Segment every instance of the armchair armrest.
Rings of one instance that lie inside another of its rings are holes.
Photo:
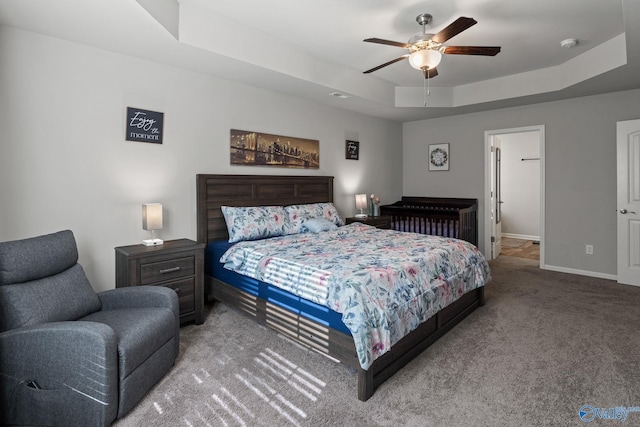
[[[175,337],[179,338],[180,322],[179,299],[174,290],[161,286],[132,286],[130,287],[118,288],[101,292],[97,294],[102,304],[102,310],[111,310],[127,308],[145,308],[149,307],[164,308],[170,308],[174,314],[175,322]],[[179,351],[179,339],[176,339],[176,356]]]
[[[115,419],[118,408],[118,352],[115,332],[109,326],[93,322],[72,321],[41,324],[11,330],[0,333],[0,415],[0,424],[38,425],[52,422],[61,425],[77,424],[78,417],[89,415],[90,419],[83,418],[80,422],[95,425],[107,425]]]
[[[133,308],[154,307],[161,308],[165,307],[170,308],[179,315],[179,301],[176,292],[171,289],[160,286],[134,286],[130,287],[118,288],[101,292],[97,294],[102,304],[102,310],[109,310],[127,308]]]

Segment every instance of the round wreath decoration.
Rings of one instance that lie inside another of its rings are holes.
[[[431,152],[430,157],[430,162],[435,166],[439,167],[443,166],[447,163],[448,159],[448,155],[446,151],[440,148],[436,148]]]

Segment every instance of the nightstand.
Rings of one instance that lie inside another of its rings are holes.
[[[382,216],[372,217],[368,216],[366,217],[350,217],[345,220],[346,224],[350,224],[355,222],[359,222],[373,226],[380,229],[391,229],[391,216]]]
[[[187,239],[165,241],[162,245],[155,246],[135,245],[116,247],[116,287],[121,287],[145,285],[164,286],[174,289],[178,295],[179,299],[181,325],[192,320],[197,324],[202,324],[204,320],[203,306],[204,302],[204,244],[195,242]]]

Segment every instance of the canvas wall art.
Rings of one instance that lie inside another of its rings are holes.
[[[319,169],[319,141],[315,140],[262,133],[258,132],[232,129],[230,133],[230,164],[235,165],[266,166],[292,168]]]

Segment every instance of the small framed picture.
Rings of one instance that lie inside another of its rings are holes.
[[[438,171],[449,170],[450,158],[449,145],[447,142],[442,144],[433,144],[429,145],[429,171]]]
[[[346,159],[355,160],[359,160],[359,142],[357,141],[353,141],[347,140],[346,143],[346,148],[345,157]]]
[[[127,107],[126,141],[134,141],[152,143],[162,144],[163,138],[163,112],[158,112],[140,109],[139,108]]]

